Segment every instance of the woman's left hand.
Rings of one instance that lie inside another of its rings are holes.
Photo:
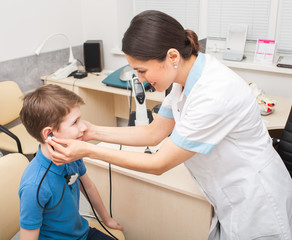
[[[83,141],[68,139],[60,139],[53,137],[52,139],[47,141],[48,150],[51,156],[51,160],[57,165],[60,165],[75,161],[86,156],[88,156],[87,150],[89,145],[91,145],[92,144]]]

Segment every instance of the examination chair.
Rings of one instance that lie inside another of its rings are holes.
[[[12,238],[20,229],[19,225],[20,209],[19,203],[18,190],[23,171],[29,163],[28,159],[22,154],[18,153],[10,153],[0,158],[0,187],[1,191],[0,198],[0,240],[8,240]]]
[[[29,134],[22,123],[16,123],[16,121],[19,117],[19,114],[22,107],[22,100],[23,94],[16,82],[12,81],[2,81],[0,84],[0,145],[0,149],[9,152],[16,152],[21,153],[27,155],[37,153],[38,143],[33,137],[32,138]],[[7,124],[11,125],[12,121],[15,124],[8,129]]]
[[[274,146],[277,150],[283,161],[289,172],[291,177],[292,177],[292,106],[287,121],[281,137],[280,139],[273,139],[273,144]]]

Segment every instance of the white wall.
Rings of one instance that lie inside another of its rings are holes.
[[[124,56],[116,55],[111,53],[112,49],[120,47],[120,29],[117,24],[120,24],[121,14],[125,14],[125,9],[127,9],[126,12],[130,11],[131,12],[131,8],[123,8],[124,4],[132,0],[86,0],[82,1],[83,9],[83,41],[94,39],[102,39],[103,41],[104,52],[105,68],[108,69],[114,70],[122,66],[128,64]],[[132,19],[132,13],[129,13],[130,17]]]
[[[82,31],[82,12],[80,11],[82,7],[81,0],[44,0],[46,1],[33,0],[23,1],[13,0],[1,1],[1,9],[0,22],[1,20],[0,62],[21,57],[32,55],[38,46],[50,35],[54,33],[61,32],[65,34],[69,37],[72,46],[80,45],[83,41],[82,34],[79,33]],[[59,36],[54,37],[44,46],[43,51],[46,51],[60,49],[68,47],[68,43],[65,37]]]
[[[35,0],[22,1],[14,0],[8,1],[1,1],[1,12],[0,19],[1,23],[0,62],[23,57],[33,55],[37,47],[51,34],[60,32],[68,36],[72,46],[82,45],[87,40],[98,40],[102,39],[104,44],[105,68],[110,69],[115,69],[126,64],[125,57],[111,54],[111,49],[117,47],[119,42],[118,37],[119,34],[117,25],[118,21],[117,0],[47,0],[43,1]],[[42,50],[44,52],[60,49],[67,48],[68,44],[67,39],[59,35],[51,38],[47,42]]]
[[[51,34],[59,32],[66,34],[69,38],[72,46],[80,46],[87,40],[103,40],[104,47],[105,69],[114,70],[128,63],[123,55],[112,54],[112,50],[121,46],[121,38],[129,23],[133,16],[133,0],[33,0],[21,1],[13,0],[5,1],[1,0],[1,7],[0,22],[1,20],[0,62],[23,57],[33,55],[37,47]],[[260,83],[261,87],[270,86],[271,92],[267,91],[272,95],[282,95],[288,97],[292,97],[290,91],[292,83],[286,76],[276,75],[271,79],[263,75],[263,81],[267,81],[267,85],[263,82]],[[68,42],[63,36],[55,36],[48,41],[42,51],[45,52],[64,48],[68,47]],[[247,82],[257,82],[259,77],[253,74],[249,74]],[[206,28],[206,21],[201,20],[200,29]],[[275,88],[271,87],[275,85]]]

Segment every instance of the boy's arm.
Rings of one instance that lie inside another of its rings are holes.
[[[107,226],[114,229],[124,230],[122,226],[112,218],[110,216],[105,207],[97,189],[95,185],[86,173],[84,175],[79,178],[82,182],[94,209],[95,209],[102,220],[106,225]],[[86,197],[82,187],[80,187],[80,189],[85,197]]]
[[[31,230],[20,228],[20,240],[38,240],[40,228]]]

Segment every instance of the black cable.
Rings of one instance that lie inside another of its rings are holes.
[[[58,203],[54,206],[50,208],[46,208],[43,206],[41,204],[39,200],[39,191],[42,183],[50,168],[53,162],[51,160],[51,162],[48,167],[41,180],[37,190],[37,201],[40,207],[47,210],[51,210],[57,207],[61,202],[63,198],[65,190],[66,184],[69,182],[71,175],[68,176],[67,174],[65,177],[66,179],[64,185],[61,198],[60,199]],[[95,216],[100,225],[104,228],[104,230],[110,234],[114,239],[119,240],[115,236],[106,229],[97,216],[91,202],[83,184],[80,178],[79,179],[79,180],[86,196],[88,201]]]
[[[107,230],[97,216],[97,215],[94,208],[93,207],[88,195],[82,182],[80,178],[79,179],[79,180],[83,189],[87,199],[96,218],[99,223],[104,229],[105,231],[111,235],[114,239],[118,240],[119,239],[112,234],[112,233]]]
[[[130,101],[129,111],[131,114],[132,104],[132,97],[133,87],[131,88]]]
[[[112,173],[111,168],[111,163],[109,163],[109,181],[110,187],[109,206],[110,215],[112,218],[112,178],[111,171]],[[122,148],[122,145],[120,145],[120,149],[119,150],[123,149]]]
[[[47,210],[51,210],[55,208],[59,205],[63,198],[65,190],[66,184],[68,181],[68,179],[66,178],[63,189],[61,198],[60,199],[58,203],[54,206],[50,208],[46,208],[40,204],[39,199],[39,191],[42,183],[50,168],[53,162],[51,160],[51,162],[45,173],[42,178],[38,187],[37,192],[37,201],[40,207]]]
[[[111,163],[109,163],[109,177],[110,191],[109,207],[110,213],[111,218],[112,216],[112,184],[111,169]]]
[[[75,59],[83,66],[84,66],[83,62],[78,59]]]

